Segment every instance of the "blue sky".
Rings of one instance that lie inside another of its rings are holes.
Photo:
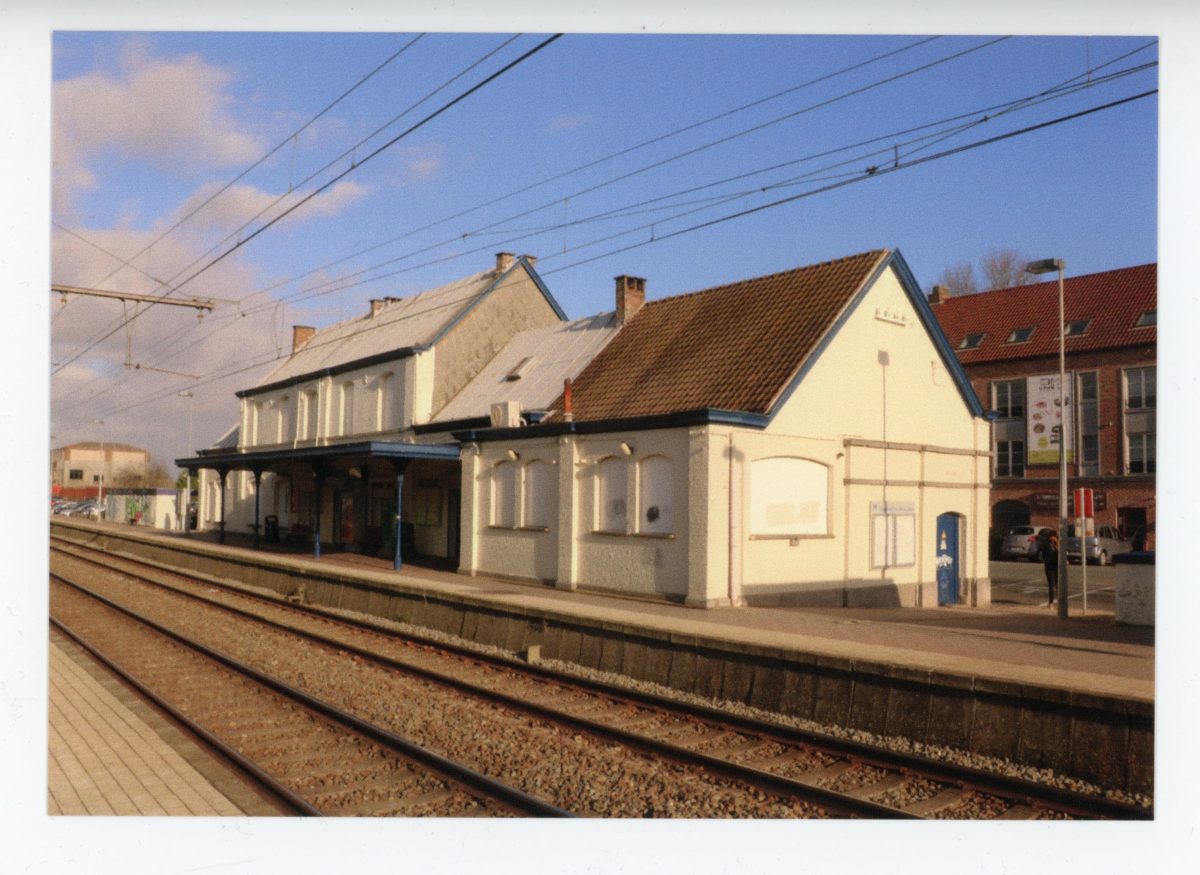
[[[164,460],[181,452],[182,401],[170,390],[195,390],[203,424],[192,436],[196,445],[216,439],[237,414],[232,391],[255,380],[295,323],[322,325],[360,314],[371,296],[410,294],[489,267],[495,250],[529,253],[570,317],[611,309],[614,274],[644,275],[652,299],[881,247],[898,247],[926,289],[954,262],[975,261],[995,247],[1066,258],[1072,276],[1156,260],[1157,97],[871,179],[866,173],[1104,104],[1157,88],[1155,37],[668,35],[567,34],[413,133],[352,168],[425,115],[544,40],[544,34],[477,33],[282,33],[60,32],[53,37],[53,282],[150,292],[188,277],[305,194],[344,173],[342,179],[181,288],[176,295],[217,296],[222,306],[201,324],[187,310],[153,310],[89,350],[104,325],[119,325],[118,304],[77,298],[52,310],[52,430],[58,443],[85,438],[103,418],[103,438],[147,445]],[[855,183],[675,237],[677,231],[849,178]],[[1067,83],[1086,84],[1090,87],[1017,111],[995,111]],[[286,144],[162,239],[161,233],[280,143]],[[382,68],[303,132],[288,140],[311,117],[382,64]],[[479,59],[481,63],[401,119],[395,117]]]

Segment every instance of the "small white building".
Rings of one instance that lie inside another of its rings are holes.
[[[989,604],[987,553],[989,429],[980,404],[899,252],[882,250],[644,304],[644,280],[618,277],[618,307],[624,324],[537,423],[455,431],[463,446],[462,572],[550,582],[557,586],[678,600],[693,606],[786,603],[825,605]]]
[[[181,490],[166,488],[115,488],[104,493],[104,517],[106,521],[124,523],[172,531],[177,529],[179,522],[179,509],[181,505]]]

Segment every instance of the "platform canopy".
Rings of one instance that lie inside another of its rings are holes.
[[[381,441],[365,441],[313,447],[285,447],[252,451],[212,452],[188,458],[175,459],[176,466],[191,469],[269,471],[284,472],[298,465],[306,465],[312,467],[353,465],[374,460],[397,462],[401,463],[421,459],[458,460],[460,447],[456,444],[421,444]]]

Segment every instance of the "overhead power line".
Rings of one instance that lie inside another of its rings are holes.
[[[329,180],[268,222],[178,283],[174,288],[178,290],[192,281],[324,191],[401,140],[545,48],[561,37],[561,33],[551,36],[476,84],[371,152],[361,160],[354,163],[346,170]],[[55,372],[72,363],[99,343],[116,333],[124,325],[119,325],[80,352],[60,363]],[[127,322],[137,318],[138,314],[134,314]]]
[[[823,186],[681,229],[660,236],[616,249],[547,271],[539,271],[544,276],[548,276],[609,256],[642,247],[795,202],[810,197],[881,177],[965,152],[1031,133],[1125,105],[1157,94],[1159,89],[1152,89],[1131,96],[1001,134],[885,168],[865,168],[852,178]],[[200,386],[219,381],[261,367],[287,356],[279,354],[211,376],[194,385]],[[173,394],[177,390],[173,388],[138,400],[129,404],[107,410],[104,415],[109,416],[124,412]],[[368,326],[361,330],[365,333],[381,326]]]

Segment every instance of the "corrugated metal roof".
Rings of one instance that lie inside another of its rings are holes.
[[[433,419],[436,423],[489,415],[491,404],[519,401],[523,410],[545,410],[562,391],[564,379],[575,378],[617,332],[615,313],[610,312],[573,321],[524,331],[515,335],[481,372],[456,395]],[[519,368],[519,379],[510,378]]]
[[[824,337],[855,294],[892,253],[879,250],[679,296],[648,302],[583,370],[573,384],[573,412],[577,421],[649,416],[709,408],[765,414]],[[561,412],[561,396],[552,405]]]
[[[1058,307],[1058,281],[1054,281],[950,298],[931,307],[962,365],[1057,355],[1059,350]],[[1140,315],[1157,309],[1156,263],[1064,279],[1064,321],[1089,320],[1085,333],[1065,338],[1067,354],[1157,343],[1156,325],[1136,326]],[[1016,329],[1034,328],[1027,343],[1006,342]],[[972,334],[984,334],[977,347],[960,350],[963,339]]]
[[[447,285],[408,297],[388,299],[376,315],[358,317],[317,331],[305,346],[255,385],[262,386],[292,379],[327,368],[389,352],[429,344],[439,331],[491,287],[498,276],[494,270],[467,277]]]

